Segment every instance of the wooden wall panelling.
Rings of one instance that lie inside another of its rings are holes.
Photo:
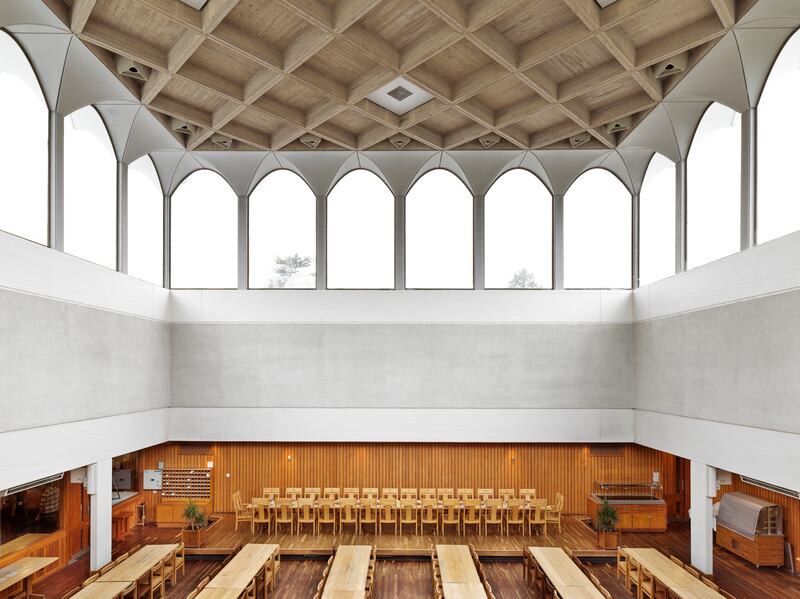
[[[244,499],[260,495],[263,486],[304,486],[481,487],[536,487],[540,497],[553,499],[558,491],[566,496],[566,513],[584,513],[586,497],[596,480],[610,481],[643,482],[651,480],[653,470],[667,474],[664,453],[632,444],[625,445],[621,457],[592,457],[587,444],[447,444],[425,443],[416,444],[280,443],[214,443],[211,455],[198,456],[181,454],[177,442],[142,450],[139,459],[139,469],[154,468],[160,460],[168,467],[205,467],[206,461],[213,460],[212,481],[212,503],[215,512],[232,512],[232,493],[240,490]],[[150,518],[154,514],[159,494],[144,492]]]

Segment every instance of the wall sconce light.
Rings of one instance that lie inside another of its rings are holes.
[[[292,461],[292,456],[290,453],[287,457],[288,462],[289,461]]]
[[[213,468],[213,464],[214,465],[213,461],[207,461],[207,468]]]

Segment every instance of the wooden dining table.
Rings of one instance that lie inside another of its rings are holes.
[[[218,588],[210,588],[206,587],[199,592],[195,599],[237,599],[241,595],[242,591],[238,589]]]
[[[32,591],[33,579],[33,575],[58,560],[56,557],[24,557],[4,567],[0,568],[0,592],[10,588],[20,582],[23,582],[26,595],[30,595]]]
[[[650,572],[655,578],[669,589],[673,594],[681,599],[724,599],[723,595],[702,582],[679,565],[675,563],[657,549],[651,548],[626,548],[625,551],[631,559]]]
[[[96,581],[83,588],[70,598],[73,599],[114,599],[119,596],[122,592],[130,586],[131,582],[124,581],[114,582],[102,582]]]
[[[133,582],[137,581],[144,576],[161,561],[166,558],[173,552],[177,550],[179,544],[155,544],[144,546],[124,560],[98,579],[98,582]]]
[[[338,548],[323,590],[322,599],[363,599],[365,591],[371,554],[371,545],[342,545]]]
[[[442,591],[446,599],[486,599],[487,595],[473,560],[469,547],[465,545],[437,545],[436,549],[442,581]]]
[[[563,549],[559,547],[528,547],[528,550],[539,565],[544,573],[563,599],[604,599],[600,592]]]
[[[231,560],[208,584],[205,588],[212,589],[224,589],[244,591],[252,579],[256,577],[265,564],[280,550],[279,544],[246,544]]]

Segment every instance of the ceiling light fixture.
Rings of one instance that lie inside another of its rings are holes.
[[[415,108],[431,100],[433,96],[425,90],[402,77],[398,77],[368,95],[367,99],[380,106],[398,115],[402,115]]]

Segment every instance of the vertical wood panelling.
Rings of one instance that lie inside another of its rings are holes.
[[[254,443],[215,443],[209,456],[181,455],[178,444],[172,443],[142,450],[138,461],[140,469],[155,468],[160,460],[168,467],[205,467],[207,460],[213,460],[212,488],[213,506],[215,512],[232,512],[231,495],[238,490],[245,499],[260,495],[263,486],[285,486],[426,487],[449,487],[536,488],[539,496],[552,499],[558,491],[565,494],[567,513],[584,513],[586,494],[591,492],[595,481],[645,482],[651,480],[653,470],[665,473],[666,454],[636,445],[625,445],[621,457],[592,457],[587,444],[444,444]],[[149,513],[154,515],[159,493],[145,492]]]

